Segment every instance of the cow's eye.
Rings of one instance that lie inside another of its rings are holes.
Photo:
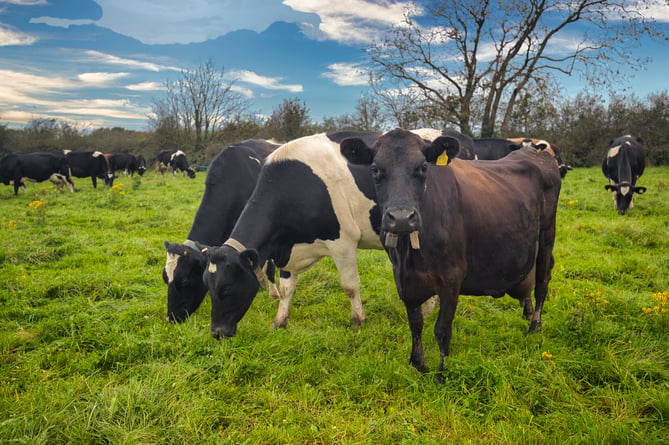
[[[383,175],[381,169],[380,170],[376,164],[372,164],[371,167],[371,171],[373,179],[378,181]]]
[[[428,168],[428,164],[429,163],[425,162],[416,170],[416,176],[425,176],[426,172],[427,173]]]

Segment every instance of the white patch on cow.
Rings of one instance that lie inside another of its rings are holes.
[[[215,263],[209,262],[208,266],[208,270],[211,274],[215,274],[217,271],[217,267]]]
[[[259,159],[252,156],[249,156],[249,160],[250,159],[257,162],[260,166],[261,165],[261,161]]]
[[[66,155],[72,152],[73,151],[69,149],[65,149],[64,148],[63,153]]]
[[[422,139],[430,141],[433,141],[437,138],[443,135],[443,133],[441,130],[429,128],[422,128],[420,129],[409,130],[411,131],[411,133],[418,135]]]
[[[630,187],[626,185],[619,188],[620,192],[623,196],[627,196],[628,195],[630,191]]]
[[[100,156],[103,156],[103,153],[99,151],[95,151],[92,153],[92,157],[96,158]]]
[[[612,158],[618,155],[621,145],[620,145],[613,147],[608,150],[607,155],[608,158]]]
[[[177,156],[184,155],[185,157],[185,153],[183,151],[179,150],[178,150],[172,154],[170,158],[170,161],[173,161]]]
[[[166,259],[165,270],[168,280],[168,285],[174,280],[174,276],[177,265],[178,260],[181,256],[179,255],[167,252]]]

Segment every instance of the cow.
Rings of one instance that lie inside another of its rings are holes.
[[[183,177],[186,173],[191,178],[195,178],[195,168],[188,164],[186,156],[184,152],[180,150],[163,150],[158,153],[156,163],[155,172],[154,177],[159,171],[164,177],[164,172],[170,167],[174,170],[173,177],[179,172],[181,172]]]
[[[480,160],[496,160],[502,158],[521,147],[521,145],[508,139],[500,138],[473,138],[475,159]]]
[[[88,151],[82,152],[67,150],[62,151],[67,156],[71,170],[71,175],[75,177],[82,178],[91,177],[93,187],[97,189],[97,178],[103,179],[105,185],[111,186],[113,182],[113,171],[111,171],[107,158],[99,151]]]
[[[109,158],[110,168],[115,175],[119,170],[131,176],[136,172],[141,176],[143,175],[146,169],[146,165],[143,157],[136,156],[132,154],[124,153],[118,153],[116,154],[112,154]]]
[[[602,164],[602,173],[611,182],[604,187],[613,194],[614,206],[620,215],[624,215],[628,209],[634,209],[634,193],[643,194],[648,189],[636,185],[639,178],[643,173],[645,168],[645,157],[642,138],[630,135],[626,135],[611,140],[605,157]]]
[[[376,201],[381,211],[381,239],[392,264],[397,291],[406,308],[412,339],[410,362],[419,371],[426,371],[422,344],[423,316],[419,306],[434,294],[439,294],[439,312],[434,331],[441,355],[437,378],[443,380],[444,358],[449,355],[452,326],[459,295],[487,295],[498,297],[508,294],[519,300],[525,317],[531,321],[528,332],[540,332],[542,311],[551,276],[557,205],[562,180],[557,164],[550,153],[527,147],[515,151],[497,161],[465,161],[455,158],[459,149],[459,140],[450,136],[443,136],[430,143],[402,129],[395,129],[383,135],[371,146],[361,139],[351,138],[342,141],[341,152],[352,163],[368,166],[368,174],[374,180]],[[534,289],[535,307],[530,299]]]
[[[549,152],[552,154],[558,164],[561,177],[564,178],[567,172],[573,168],[570,165],[566,164],[562,157],[560,148],[555,144],[539,138],[515,137],[507,140],[519,146],[533,146],[535,149],[540,150],[550,148]]]
[[[205,181],[205,190],[186,240],[182,243],[172,243],[165,241],[167,255],[163,274],[163,278],[168,287],[167,321],[172,322],[182,322],[198,309],[207,292],[202,279],[206,264],[206,260],[201,250],[208,247],[222,244],[229,236],[234,225],[255,186],[264,159],[278,146],[263,140],[251,139],[228,146],[219,153],[210,164]],[[278,291],[271,286],[271,294],[278,297]],[[274,273],[268,273],[269,279],[273,278]]]
[[[64,184],[72,192],[74,192],[74,183],[71,176],[69,163],[67,158],[64,153],[46,152],[33,152],[31,153],[9,154],[0,159],[0,181],[6,185],[13,185],[16,196],[20,187],[26,192],[24,181],[40,182],[48,180],[54,183],[59,190]]]
[[[469,136],[452,129],[447,129],[441,130],[429,128],[422,128],[420,129],[413,129],[411,132],[418,135],[426,141],[433,141],[438,137],[447,135],[457,139],[460,145],[460,150],[457,155],[458,158],[466,160],[471,160],[478,159],[476,156],[476,146],[475,142],[476,140]]]
[[[276,328],[286,326],[291,299],[295,290],[298,275],[309,269],[324,256],[331,256],[339,272],[341,284],[350,300],[354,327],[367,320],[360,297],[360,281],[357,266],[357,248],[382,249],[378,234],[380,216],[374,203],[373,184],[367,168],[348,164],[339,152],[339,142],[347,137],[357,136],[371,143],[382,133],[339,132],[331,134],[324,133],[301,138],[288,142],[269,155],[260,173],[256,187],[243,210],[229,237],[221,246],[209,248],[206,252],[207,268],[203,276],[210,292],[212,304],[211,334],[218,339],[235,335],[238,324],[249,308],[258,290],[262,275],[260,267],[271,258],[280,270],[290,272],[290,278],[281,282],[279,308],[272,324]]]

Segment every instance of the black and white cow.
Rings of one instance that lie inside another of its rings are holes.
[[[72,192],[74,192],[74,183],[71,176],[69,164],[67,157],[63,153],[45,152],[35,152],[31,153],[9,154],[0,159],[0,181],[6,185],[13,185],[16,196],[20,187],[26,192],[24,181],[39,182],[49,180],[55,184],[58,190],[64,185]]]
[[[436,293],[440,296],[439,314],[434,330],[441,354],[439,371],[444,370],[444,358],[449,354],[453,320],[459,295],[487,295],[498,297],[508,294],[520,301],[525,317],[531,320],[529,332],[540,331],[542,310],[551,276],[557,205],[561,184],[559,170],[552,153],[527,147],[516,151],[499,160],[470,162],[455,159],[459,146],[458,140],[450,136],[441,137],[430,143],[406,131],[398,129],[385,134],[371,145],[360,139],[351,138],[342,142],[341,150],[350,162],[368,166],[368,173],[374,181],[377,201],[382,216],[381,227],[385,248],[392,263],[397,291],[406,308],[412,337],[411,363],[420,371],[426,370],[422,344],[423,317],[420,305]],[[531,296],[533,289],[536,306],[532,305]]]
[[[97,188],[97,178],[103,179],[105,185],[111,186],[113,182],[113,174],[106,158],[101,151],[88,151],[82,152],[67,150],[63,150],[64,154],[67,156],[70,166],[72,176],[80,178],[90,177],[94,188]]]
[[[566,164],[562,157],[560,148],[555,144],[539,138],[516,137],[507,139],[509,141],[514,144],[520,146],[518,147],[530,146],[540,151],[548,148],[550,153],[551,153],[557,162],[561,177],[564,178],[567,172],[573,168],[570,165]]]
[[[167,319],[171,322],[182,322],[198,309],[208,290],[201,279],[206,265],[206,259],[201,251],[204,247],[220,245],[228,238],[239,216],[254,188],[264,159],[279,146],[263,140],[246,140],[224,148],[210,164],[205,181],[205,190],[186,240],[182,243],[171,243],[165,241],[167,256],[163,274],[163,278],[168,287]],[[278,297],[278,291],[273,287],[269,290],[273,296]],[[272,279],[274,274],[268,272],[268,278]]]
[[[342,132],[333,134],[320,134],[301,138],[284,144],[268,157],[262,169],[255,189],[228,238],[221,246],[208,249],[206,253],[208,264],[204,277],[211,294],[212,306],[211,334],[216,338],[235,335],[238,324],[249,308],[259,288],[260,266],[272,259],[278,268],[291,273],[290,280],[282,280],[279,307],[272,327],[286,327],[290,304],[298,275],[310,268],[323,257],[331,256],[339,272],[341,283],[351,303],[353,324],[360,325],[366,318],[360,297],[360,282],[357,265],[357,248],[382,249],[378,234],[380,215],[373,201],[374,195],[373,183],[366,167],[349,165],[339,152],[339,144],[345,137],[358,135],[371,143],[382,133],[365,133]]]
[[[155,175],[159,172],[163,175],[168,168],[172,168],[174,172],[173,177],[179,172],[181,172],[183,177],[186,173],[191,178],[195,178],[195,168],[189,165],[185,153],[180,150],[163,150],[158,153],[156,162]]]
[[[620,215],[624,215],[628,209],[634,208],[634,193],[642,194],[646,192],[646,187],[636,186],[637,181],[644,171],[645,167],[645,157],[642,138],[630,135],[626,135],[612,140],[611,141],[602,165],[603,174],[610,182],[605,188],[613,193],[614,205]]]
[[[143,157],[132,155],[134,154],[122,153],[111,154],[109,160],[110,168],[115,176],[117,172],[122,172],[131,176],[136,172],[141,176],[143,175],[146,169],[146,165]]]

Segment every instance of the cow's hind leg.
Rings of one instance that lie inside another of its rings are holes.
[[[534,313],[534,309],[531,298],[533,289],[535,288],[536,274],[536,264],[535,266],[524,280],[516,287],[508,292],[510,296],[518,300],[523,311],[523,317],[527,320],[531,320]]]
[[[367,319],[362,303],[360,293],[360,281],[357,263],[357,255],[356,248],[352,247],[350,251],[343,255],[333,255],[333,259],[338,270],[340,277],[341,284],[351,303],[352,317],[352,322],[354,327],[362,325]]]
[[[531,320],[530,326],[528,330],[528,334],[541,332],[542,324],[542,316],[543,306],[548,293],[548,285],[551,279],[551,272],[554,262],[552,254],[552,243],[547,254],[541,255],[538,256],[537,265],[537,269],[536,286],[534,291],[535,299],[535,308]]]
[[[288,278],[280,280],[280,298],[278,310],[274,320],[271,326],[273,328],[286,328],[291,301],[296,289],[298,274],[292,273]]]

